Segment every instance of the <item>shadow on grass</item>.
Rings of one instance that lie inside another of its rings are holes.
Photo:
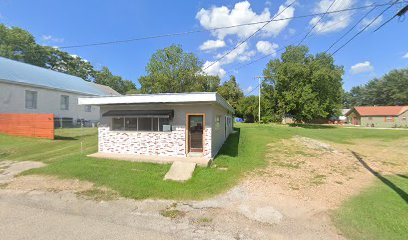
[[[289,124],[290,127],[299,127],[307,129],[332,129],[338,127],[333,125],[328,125],[312,124]]]
[[[224,143],[216,157],[223,155],[234,157],[238,156],[238,149],[240,138],[240,129],[238,128],[234,128],[234,130],[235,132],[230,134],[225,143]]]
[[[396,175],[402,178],[408,179],[408,176],[406,176],[408,175],[398,174]]]
[[[73,137],[69,137],[65,136],[55,135],[54,138],[54,140],[78,140],[78,138]]]
[[[386,178],[371,168],[363,159],[359,154],[355,152],[350,150],[351,152],[354,156],[362,165],[365,168],[376,177],[381,181],[387,186],[395,192],[407,203],[408,203],[408,195],[404,190],[400,188],[391,181]],[[398,175],[398,176],[406,178],[408,178],[407,176],[402,175]]]

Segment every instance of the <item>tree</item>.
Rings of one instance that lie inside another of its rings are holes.
[[[371,106],[375,105],[379,106],[394,105],[408,105],[408,68],[405,69],[393,70],[387,74],[380,78],[376,78],[370,81],[365,85],[353,87],[349,92],[345,94],[344,103],[347,107],[360,106]]]
[[[339,113],[342,102],[342,76],[344,72],[342,67],[335,65],[332,57],[327,54],[315,54],[317,55],[308,54],[309,50],[306,46],[289,46],[279,59],[271,60],[264,71],[266,78],[265,82],[273,91],[273,97],[276,104],[278,114],[283,117],[288,114],[294,117],[295,121],[309,121],[320,118],[327,118],[335,114]]]
[[[240,88],[236,81],[236,80],[235,76],[231,75],[229,80],[225,82],[219,87],[217,91],[230,105],[236,109],[240,99],[244,96],[243,92]]]
[[[147,75],[139,78],[139,81],[141,85],[141,93],[147,93],[190,92],[199,91],[215,91],[219,84],[219,77],[215,76],[208,76],[203,73],[202,68],[202,62],[192,53],[185,53],[180,45],[172,45],[164,49],[160,49],[154,53],[146,67]]]
[[[95,83],[105,85],[110,87],[118,92],[122,94],[125,94],[129,92],[133,93],[137,89],[136,88],[134,83],[128,80],[124,80],[119,76],[117,76],[113,75],[107,67],[103,67],[101,70],[96,72],[95,75]]]
[[[251,95],[253,96],[245,96],[240,99],[236,110],[236,115],[239,117],[243,117],[245,120],[245,122],[253,122],[258,121],[258,98],[259,97]]]

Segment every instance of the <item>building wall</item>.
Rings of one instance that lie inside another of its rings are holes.
[[[78,97],[87,96],[78,94],[42,88],[23,85],[0,82],[0,113],[52,113],[56,117],[70,118],[77,119],[83,119],[93,121],[99,121],[99,106],[91,106],[91,112],[85,112],[85,106],[78,105]],[[37,93],[37,109],[25,109],[25,90],[36,91]],[[61,94],[69,96],[69,110],[61,110],[60,103]]]
[[[212,155],[215,156],[218,152],[229,135],[233,130],[233,121],[232,114],[223,108],[216,106],[213,111],[213,121],[212,142]],[[217,116],[221,117],[219,122],[217,122]],[[230,123],[229,125],[227,119],[230,118]]]
[[[174,110],[174,118],[169,122],[172,127],[172,132],[148,132],[126,131],[112,131],[111,128],[112,117],[101,117],[101,123],[99,131],[99,152],[113,153],[136,154],[158,156],[175,156],[186,157],[186,114],[205,114],[204,147],[203,152],[204,156],[210,158],[214,156],[212,137],[213,133],[212,129],[214,118],[214,110],[217,105],[209,104],[146,104],[144,105],[113,105],[101,106],[101,115],[111,110]],[[217,141],[217,149],[219,144]]]
[[[381,116],[365,117],[361,117],[361,126],[366,126],[371,127],[372,125],[375,127],[385,127],[389,128],[394,127],[408,127],[408,112],[406,112],[398,116],[391,117]]]

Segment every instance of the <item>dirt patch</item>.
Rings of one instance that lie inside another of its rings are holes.
[[[21,176],[13,179],[6,187],[6,189],[29,191],[35,190],[42,191],[50,191],[54,192],[65,191],[80,192],[89,190],[93,188],[94,184],[90,182],[68,179],[62,179],[55,177],[51,176],[35,175],[28,175],[26,176]]]
[[[119,193],[116,193],[118,192],[112,190],[105,187],[101,187],[97,188],[93,187],[93,188],[86,190],[77,192],[77,196],[87,199],[91,200],[100,201],[110,201],[119,199],[120,197]]]

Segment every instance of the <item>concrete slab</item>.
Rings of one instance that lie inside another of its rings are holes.
[[[164,180],[182,181],[186,181],[190,179],[191,178],[193,173],[196,166],[196,164],[194,163],[187,162],[175,161],[172,165],[170,169],[166,174],[164,178]]]
[[[22,172],[35,168],[40,168],[45,166],[47,165],[41,162],[27,161],[18,162],[4,161],[0,166],[2,170],[0,174],[0,183],[7,183],[11,181],[14,177]]]
[[[122,160],[136,162],[145,162],[163,164],[168,164],[177,161],[189,163],[194,163],[200,166],[207,167],[208,167],[211,161],[211,159],[203,157],[182,157],[162,156],[151,156],[131,154],[108,153],[104,153],[98,152],[87,156],[91,157],[109,159],[118,160]]]

